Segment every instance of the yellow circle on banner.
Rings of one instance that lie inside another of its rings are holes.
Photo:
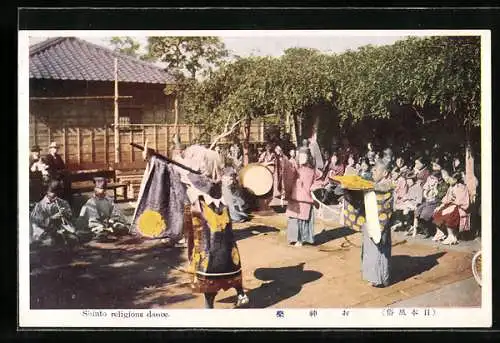
[[[231,254],[232,260],[235,265],[238,265],[240,261],[239,253],[236,247],[233,247]]]
[[[365,223],[365,218],[363,216],[359,216],[357,222],[357,224],[362,225]]]
[[[162,216],[159,212],[152,210],[147,209],[141,214],[138,219],[138,229],[141,234],[148,237],[157,237],[165,230],[167,226]]]
[[[354,210],[353,206],[349,204],[347,208],[349,212],[355,211]]]
[[[381,213],[379,216],[379,220],[382,220],[383,221],[387,219],[387,215],[385,213]]]
[[[350,214],[349,216],[349,220],[352,222],[353,222],[357,219],[356,218],[354,214]]]
[[[386,192],[384,197],[386,201],[387,200],[391,197],[391,193],[388,192],[387,194]]]

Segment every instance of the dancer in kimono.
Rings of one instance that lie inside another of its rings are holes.
[[[314,219],[313,206],[314,202],[311,195],[311,191],[320,186],[321,172],[313,167],[313,162],[311,153],[304,149],[298,152],[297,168],[285,158],[284,163],[285,188],[285,198],[288,202],[286,213],[288,218],[287,235],[289,243],[299,247],[304,243],[314,244]]]
[[[363,235],[362,252],[362,271],[363,279],[370,282],[373,287],[387,287],[390,283],[391,234],[390,228],[392,209],[392,192],[393,186],[389,176],[389,166],[380,159],[376,161],[372,171],[372,176],[374,184],[374,189],[377,199],[379,224],[382,231],[379,243],[375,243],[368,233],[367,228],[363,192],[359,191],[344,190],[345,194],[345,208],[346,224],[353,228],[360,228]]]
[[[73,232],[72,217],[72,213],[70,205],[64,200],[58,196],[63,188],[60,181],[52,180],[49,184],[46,194],[41,201],[36,204],[30,215],[31,222],[30,243],[39,243],[43,246],[52,246],[67,239],[74,241],[75,237],[67,232],[68,227]]]
[[[232,229],[232,223],[227,204],[222,195],[222,184],[219,177],[222,173],[217,153],[199,145],[193,145],[186,149],[181,163],[202,174],[194,174],[176,166],[173,168],[180,176],[180,182],[185,186],[187,203],[184,214],[184,231],[188,242],[189,272],[193,275],[191,284],[193,293],[205,293],[205,308],[213,308],[217,292],[223,289],[236,288],[237,298],[236,306],[241,306],[250,302],[243,290],[241,264],[239,252]],[[143,157],[151,162],[157,157],[152,154],[152,150],[145,147]]]
[[[440,205],[435,209],[433,216],[433,221],[438,228],[433,240],[438,241],[442,241],[442,243],[447,245],[458,244],[457,231],[461,232],[470,230],[470,215],[467,210],[468,210],[470,203],[469,194],[467,188],[462,180],[462,174],[460,171],[454,173],[448,179],[449,187],[446,194],[442,200]],[[444,231],[445,227],[447,231],[447,237]]]
[[[79,227],[82,231],[90,231],[97,236],[100,237],[108,233],[128,233],[129,225],[111,198],[106,195],[107,186],[107,182],[106,178],[98,177],[94,179],[95,184],[94,193],[81,208],[80,214],[78,219]]]

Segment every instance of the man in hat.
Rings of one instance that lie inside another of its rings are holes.
[[[40,153],[41,149],[38,145],[34,145],[31,149],[30,164],[30,171],[34,173],[38,172],[42,174],[44,176],[48,177],[48,166],[45,162],[41,157]]]
[[[95,185],[93,197],[89,198],[82,208],[78,219],[80,229],[85,230],[89,230],[98,236],[106,234],[106,232],[114,233],[128,231],[128,223],[122,216],[119,210],[111,198],[106,196],[107,184],[106,178],[101,177],[97,177],[94,179]]]
[[[59,146],[56,142],[52,142],[48,147],[49,151],[45,158],[45,161],[48,166],[48,171],[51,179],[55,179],[62,180],[62,171],[66,169],[65,164],[61,157],[58,153]]]
[[[60,182],[52,180],[49,185],[46,194],[43,199],[36,204],[30,216],[31,222],[30,243],[39,242],[43,245],[53,245],[57,240],[61,238],[61,234],[64,234],[66,230],[64,224],[71,224],[72,212],[69,203],[59,197],[62,188]]]
[[[44,194],[49,181],[48,167],[43,160],[40,155],[41,148],[37,145],[35,145],[31,148],[30,165],[30,175],[29,179],[30,199],[30,203],[36,202],[40,201]]]

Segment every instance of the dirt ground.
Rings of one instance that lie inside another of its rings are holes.
[[[360,260],[361,234],[357,232],[328,223],[317,222],[314,246],[306,245],[300,248],[288,245],[286,241],[286,218],[281,213],[270,216],[255,216],[249,223],[235,224],[234,229],[242,261],[244,287],[250,299],[249,308],[296,308],[381,307],[405,301],[440,289],[446,286],[472,277],[471,264],[474,249],[455,249],[394,234],[391,265],[392,284],[385,288],[373,288],[361,279]],[[145,241],[126,235],[106,243],[88,242],[72,252],[31,251],[31,309],[93,309],[186,308],[204,308],[203,294],[192,294],[190,287],[190,275],[183,270],[187,265],[187,248],[167,247],[159,241]],[[233,308],[236,297],[234,289],[217,294],[215,308]],[[480,300],[468,301],[469,306],[480,306]]]

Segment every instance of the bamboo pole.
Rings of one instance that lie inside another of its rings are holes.
[[[115,78],[114,91],[115,92],[114,97],[114,134],[115,162],[116,164],[120,163],[120,154],[119,123],[119,119],[118,96],[118,60],[119,59],[115,58],[114,65],[114,74]]]
[[[107,99],[111,100],[115,99],[115,96],[75,96],[73,97],[30,97],[30,100],[88,100],[97,99],[95,100],[102,99]],[[129,99],[133,98],[133,96],[118,96],[119,99]]]

